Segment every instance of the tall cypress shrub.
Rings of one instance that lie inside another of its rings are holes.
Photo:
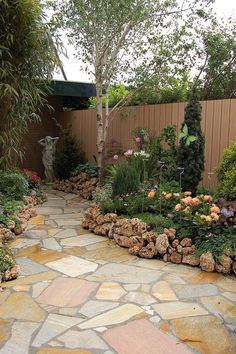
[[[185,109],[185,113],[184,120],[182,126],[182,131],[185,125],[186,125],[188,129],[188,136],[193,136],[197,139],[189,144],[186,143],[186,139],[182,138],[179,145],[177,156],[177,166],[184,168],[184,172],[182,176],[182,189],[185,191],[191,191],[194,195],[198,185],[202,177],[202,174],[204,170],[204,155],[205,139],[201,129],[201,105],[198,98],[196,92],[193,92],[191,97]]]

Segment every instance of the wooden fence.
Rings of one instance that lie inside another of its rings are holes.
[[[143,127],[147,128],[150,134],[158,135],[166,125],[173,124],[177,125],[177,132],[179,132],[184,116],[184,110],[187,103],[175,103],[171,104],[165,104],[125,107],[116,111],[113,117],[109,129],[108,140],[108,146],[114,149],[114,154],[116,148],[122,147],[123,151],[134,146],[134,142],[132,136],[132,131],[137,127]],[[209,181],[209,173],[213,172],[215,167],[221,159],[223,150],[228,146],[231,141],[236,140],[236,99],[205,101],[201,102],[202,108],[202,128],[205,135],[206,144],[205,149],[205,171],[202,183],[206,188],[210,186],[213,190],[216,185],[216,177],[213,175]],[[75,135],[79,138],[86,153],[88,159],[92,159],[93,155],[96,155],[96,115],[95,110],[83,110],[79,111],[65,112],[61,113],[59,119],[62,125],[70,124]]]

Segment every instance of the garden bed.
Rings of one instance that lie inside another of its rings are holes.
[[[97,204],[93,204],[87,211],[83,220],[83,227],[96,234],[113,239],[119,246],[129,248],[129,253],[143,258],[157,258],[161,259],[165,262],[171,262],[177,264],[185,264],[193,266],[198,266],[203,270],[209,272],[216,271],[225,274],[236,274],[236,261],[235,256],[231,256],[227,254],[227,250],[220,256],[216,260],[212,253],[208,251],[199,255],[196,247],[193,243],[192,239],[188,237],[177,238],[176,230],[172,228],[165,228],[163,233],[159,234],[153,231],[149,225],[137,218],[130,219],[119,216],[115,213],[109,213],[103,214],[101,210]]]

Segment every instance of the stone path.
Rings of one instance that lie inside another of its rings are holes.
[[[236,354],[236,279],[215,273],[206,273],[197,268],[171,264],[156,260],[147,260],[128,255],[127,249],[120,248],[107,239],[89,233],[80,226],[84,211],[88,206],[89,202],[81,202],[77,196],[57,191],[49,190],[48,201],[38,208],[36,217],[31,220],[24,235],[11,243],[11,248],[16,252],[17,262],[21,265],[22,275],[19,279],[3,284],[5,289],[0,295],[0,354],[24,354],[28,353],[47,354],[81,353],[106,354],[185,354],[189,353]]]

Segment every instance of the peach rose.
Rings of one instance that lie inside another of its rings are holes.
[[[177,204],[175,207],[176,212],[177,211],[180,211],[182,208],[181,204]]]
[[[205,217],[206,222],[211,223],[212,221],[212,220],[211,216],[206,216],[206,219]]]
[[[148,198],[151,199],[153,199],[155,196],[155,191],[150,191],[148,194]]]
[[[216,221],[220,220],[219,219],[219,215],[216,213],[212,212],[211,215],[212,218]]]
[[[165,199],[170,199],[172,197],[172,193],[169,193],[165,195]]]
[[[199,206],[200,205],[200,201],[196,196],[194,199],[193,197],[190,203],[192,206]]]
[[[219,214],[220,212],[220,211],[219,207],[215,206],[214,206],[212,207],[211,207],[210,211],[212,212],[210,213],[215,213]]]
[[[182,211],[187,215],[189,215],[190,212],[189,207],[187,207]]]
[[[187,205],[189,205],[192,199],[189,195],[188,197],[182,198],[181,201],[182,202]]]
[[[184,192],[184,195],[187,196],[191,196],[192,194],[192,192],[191,191],[188,191]]]
[[[203,198],[204,201],[207,202],[211,202],[213,200],[212,196],[208,195],[204,195]]]

